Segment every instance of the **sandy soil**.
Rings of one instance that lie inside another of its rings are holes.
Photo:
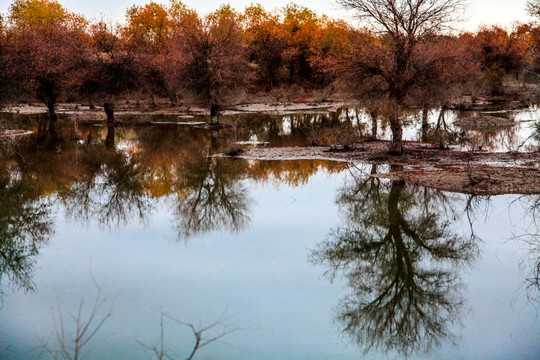
[[[516,123],[510,120],[504,118],[486,115],[479,117],[472,117],[464,118],[456,120],[454,124],[464,128],[481,130],[482,129],[488,129],[506,127],[510,127],[516,125]]]
[[[348,104],[344,102],[303,103],[287,102],[281,102],[277,103],[258,103],[237,105],[228,107],[222,111],[222,116],[249,113],[262,113],[279,115],[297,112],[316,111],[333,111]],[[174,107],[159,107],[155,109],[143,106],[137,107],[133,104],[123,104],[117,106],[115,110],[115,115],[176,115],[181,119],[188,119],[193,117],[193,115],[209,115],[209,109],[191,106],[191,107],[182,106]],[[105,120],[106,116],[101,106],[96,106],[92,110],[88,106],[77,104],[58,104],[56,111],[59,114],[64,114],[82,119]],[[44,105],[38,104],[18,104],[6,108],[2,111],[10,113],[30,114],[47,113],[47,109]]]
[[[28,130],[0,130],[0,138],[11,138],[21,136],[25,136],[33,134],[35,132]]]
[[[493,194],[516,193],[527,194],[540,193],[540,153],[509,153],[463,152],[448,150],[439,150],[433,144],[417,142],[406,142],[404,154],[400,156],[387,154],[388,142],[384,141],[370,141],[356,144],[348,151],[334,151],[328,147],[253,148],[243,151],[238,157],[249,159],[268,160],[323,159],[331,160],[394,165],[403,170],[390,172],[380,176],[449,191],[462,192],[478,194]]]

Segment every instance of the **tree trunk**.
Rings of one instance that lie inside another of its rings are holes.
[[[446,147],[446,143],[445,134],[447,130],[447,125],[445,121],[445,117],[446,105],[445,105],[441,107],[440,113],[437,121],[435,135],[439,148],[442,149]]]
[[[372,140],[376,140],[377,139],[378,125],[378,116],[376,111],[372,111],[370,112],[371,122],[371,135],[370,139]]]
[[[290,65],[289,70],[289,83],[292,84],[294,83],[294,79],[295,71],[294,66]]]
[[[428,111],[427,107],[424,107],[422,111],[422,126],[421,131],[422,131],[421,135],[423,143],[428,141],[427,131],[429,130],[428,117]]]
[[[109,127],[108,127],[106,139],[106,147],[109,148],[113,148],[115,144],[115,128],[111,126]]]
[[[56,125],[56,121],[51,120],[49,123],[49,127],[47,133],[50,141],[52,142],[56,142],[57,138]]]
[[[178,106],[178,99],[175,93],[171,91],[167,91],[167,94],[172,108]]]
[[[402,138],[403,132],[401,122],[396,114],[392,114],[390,117],[390,125],[392,133],[392,141],[389,150],[390,154],[401,155],[403,152],[403,147]]]
[[[110,102],[105,102],[104,106],[104,110],[106,114],[107,118],[107,123],[110,124],[114,124],[114,103]]]
[[[220,106],[216,104],[212,104],[210,108],[210,124],[214,125],[219,123],[220,110]]]
[[[39,85],[36,91],[36,94],[39,99],[44,102],[48,109],[49,121],[53,122],[57,121],[57,115],[55,111],[56,100],[53,83],[47,80],[42,80]]]
[[[52,123],[57,121],[57,115],[55,111],[55,102],[52,98],[47,101],[47,105],[49,117],[50,122]]]

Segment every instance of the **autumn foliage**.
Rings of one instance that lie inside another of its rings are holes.
[[[8,35],[10,42],[10,55],[13,67],[17,70],[18,86],[35,96],[47,105],[51,121],[56,120],[55,106],[57,101],[72,85],[73,76],[81,66],[87,46],[87,28],[88,22],[81,16],[67,11],[56,1],[17,0],[11,6],[8,21]]]
[[[518,77],[539,67],[536,47],[540,42],[540,30],[536,23],[518,25],[511,31],[495,26],[481,28],[475,33],[440,33],[435,26],[424,33],[409,34],[354,27],[341,20],[318,14],[305,7],[293,3],[271,12],[256,4],[250,5],[241,13],[226,5],[203,17],[178,0],[171,0],[166,4],[151,1],[144,5],[128,8],[122,25],[101,20],[90,22],[81,15],[70,12],[56,0],[14,0],[7,14],[0,16],[0,103],[37,99],[48,107],[51,121],[56,119],[55,107],[58,101],[75,100],[103,106],[110,122],[114,121],[114,104],[135,94],[152,99],[159,97],[169,99],[172,105],[189,102],[208,107],[216,121],[221,109],[238,100],[239,89],[249,92],[263,92],[278,88],[313,90],[328,89],[350,95],[368,104],[374,111],[380,107],[376,102],[424,108],[440,106],[470,89],[470,83],[478,87],[477,93],[501,94],[509,76]]]

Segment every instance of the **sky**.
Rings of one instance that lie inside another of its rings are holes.
[[[530,20],[525,10],[526,0],[468,0],[465,20],[460,24],[456,24],[456,28],[470,31],[474,31],[482,24],[490,25],[495,24],[508,28],[516,21],[526,22]],[[61,4],[71,11],[82,14],[89,18],[99,19],[103,15],[108,19],[123,21],[126,9],[134,5],[143,5],[151,0],[60,0]],[[203,14],[214,10],[224,3],[228,2],[237,10],[241,11],[253,2],[262,4],[265,8],[270,9],[283,6],[292,1],[290,0],[183,0],[185,4]],[[353,19],[353,14],[342,9],[337,4],[336,0],[296,0],[295,3],[306,6],[320,14],[323,13],[335,18],[343,18],[349,21]],[[0,0],[0,13],[7,13],[12,0]],[[159,3],[167,4],[169,0],[154,0]]]

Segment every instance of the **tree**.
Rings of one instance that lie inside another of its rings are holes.
[[[502,85],[504,77],[507,73],[516,72],[524,67],[525,60],[525,56],[527,52],[526,43],[520,39],[513,33],[510,34],[502,28],[497,26],[482,27],[476,34],[472,42],[470,51],[476,56],[483,72],[483,78],[488,84],[492,94],[499,95],[503,93],[503,89]]]
[[[48,110],[51,123],[57,120],[55,107],[59,97],[71,86],[76,74],[82,67],[82,61],[85,51],[87,22],[83,17],[70,12],[63,8],[59,2],[52,0],[16,0],[10,7],[9,18],[10,26],[9,30],[14,46],[12,57],[18,72],[18,76],[22,79],[21,86],[36,95],[38,99],[46,104]]]
[[[19,88],[17,73],[13,62],[12,45],[9,39],[3,17],[0,13],[0,109],[12,98],[13,98]]]
[[[310,64],[309,60],[312,55],[312,45],[318,35],[321,25],[321,21],[317,14],[305,7],[291,3],[282,9],[283,19],[283,28],[285,33],[286,45],[283,54],[283,59],[289,73],[289,83],[296,83],[301,85],[313,79],[313,70]]]
[[[538,0],[530,0],[527,2],[526,9],[528,14],[533,17],[540,17],[540,1]]]
[[[283,59],[282,55],[286,45],[286,37],[279,18],[276,14],[270,14],[260,5],[251,5],[245,9],[244,18],[245,34],[248,46],[248,59],[256,65],[256,74],[259,81],[263,84],[264,88],[268,90],[275,86],[282,78],[281,72],[283,68]]]
[[[175,83],[185,91],[193,94],[202,105],[210,106],[212,124],[217,124],[221,106],[227,103],[232,91],[241,87],[249,77],[249,71],[246,54],[246,43],[244,38],[239,15],[230,6],[223,6],[203,19],[197,16],[195,12],[183,8],[179,15],[175,25],[175,33],[172,38],[170,52],[175,59],[174,65]]]
[[[139,61],[142,84],[149,92],[154,106],[154,94],[164,95],[170,99],[172,104],[176,104],[177,101],[174,89],[167,81],[167,71],[169,70],[168,61],[172,60],[166,55],[167,46],[171,35],[173,20],[168,9],[163,6],[152,1],[144,6],[134,6],[129,9],[126,14],[126,26],[122,28],[122,37],[130,47],[132,47]]]
[[[334,71],[336,58],[340,54],[346,53],[350,51],[351,43],[351,37],[354,31],[350,26],[343,21],[338,21],[327,18],[323,16],[318,30],[310,46],[310,54],[308,59],[313,72],[313,81],[320,85],[325,86],[333,83],[336,79],[336,75]]]
[[[377,36],[372,36],[368,33],[360,32],[357,41],[357,46],[351,54],[346,78],[357,78],[358,89],[365,85],[374,92],[378,93],[387,100],[392,138],[390,153],[400,154],[403,152],[402,137],[402,126],[399,114],[400,108],[406,105],[414,87],[419,87],[425,75],[417,66],[417,59],[422,57],[419,48],[430,41],[438,34],[447,29],[450,23],[456,19],[462,6],[462,0],[340,0],[339,3],[347,9],[354,10],[359,18],[369,20],[366,25]]]
[[[79,73],[78,77],[81,85],[79,88],[83,95],[90,97],[97,97],[103,101],[108,124],[113,125],[115,105],[118,97],[135,89],[140,83],[140,71],[135,54],[135,48],[126,42],[121,36],[121,26],[101,21],[91,26],[91,52],[85,60],[85,69]]]
[[[161,5],[152,1],[144,6],[134,6],[128,9],[126,15],[127,25],[122,29],[123,37],[140,47],[144,47],[156,53],[165,47],[169,38],[170,26],[170,21],[167,10]]]

